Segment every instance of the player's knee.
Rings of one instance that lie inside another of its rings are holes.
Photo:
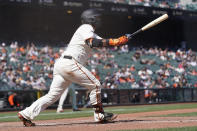
[[[61,92],[59,91],[49,91],[47,94],[49,100],[52,101],[56,101],[60,98],[61,94]]]
[[[99,88],[100,89],[101,88],[101,84],[99,83],[100,84],[96,84],[95,88]]]
[[[97,80],[95,83],[95,88],[101,88],[101,85],[99,81]]]

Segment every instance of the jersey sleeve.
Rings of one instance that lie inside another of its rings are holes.
[[[81,36],[84,41],[90,38],[94,38],[94,36],[95,36],[93,27],[91,25],[85,24],[84,26],[83,24],[79,30],[79,32]]]
[[[94,34],[94,38],[99,39],[104,39],[96,34]]]

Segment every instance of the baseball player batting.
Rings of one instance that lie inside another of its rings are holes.
[[[35,126],[35,124],[30,121],[40,114],[40,112],[44,110],[59,99],[61,95],[68,86],[72,83],[76,83],[87,88],[91,91],[89,97],[94,110],[94,120],[97,122],[107,122],[112,121],[118,116],[112,113],[108,113],[104,111],[101,101],[101,84],[89,70],[84,66],[87,61],[89,55],[94,47],[98,47],[117,46],[124,44],[128,41],[128,37],[125,35],[115,39],[112,38],[108,39],[103,39],[93,32],[101,25],[101,14],[99,10],[95,9],[88,9],[82,13],[81,17],[82,25],[77,29],[72,38],[66,49],[60,58],[54,63],[53,78],[49,92],[44,96],[37,100],[29,107],[19,112],[18,115],[19,119],[23,122],[24,126]]]

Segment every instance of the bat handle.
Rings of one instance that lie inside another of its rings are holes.
[[[126,34],[126,35],[129,40],[139,33],[142,32],[142,29],[140,29],[135,32],[131,34]]]

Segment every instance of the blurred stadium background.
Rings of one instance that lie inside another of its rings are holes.
[[[0,0],[0,58],[1,62],[0,67],[0,111],[16,110],[20,110],[28,106],[34,101],[49,91],[49,86],[51,82],[54,61],[58,58],[71,38],[74,32],[80,24],[80,15],[83,10],[90,8],[100,8],[104,9],[103,26],[96,32],[104,38],[115,37],[128,33],[132,33],[154,19],[163,14],[167,13],[170,19],[151,29],[138,35],[126,45],[122,47],[96,50],[87,64],[88,68],[94,73],[101,82],[103,86],[102,92],[103,98],[103,102],[106,106],[111,105],[151,104],[160,103],[197,102],[197,36],[197,0],[98,0],[4,0]],[[80,108],[87,104],[86,93],[86,89],[75,84],[77,99],[77,104]],[[71,99],[66,99],[64,107],[71,107]],[[56,103],[48,108],[56,108],[58,103]]]

